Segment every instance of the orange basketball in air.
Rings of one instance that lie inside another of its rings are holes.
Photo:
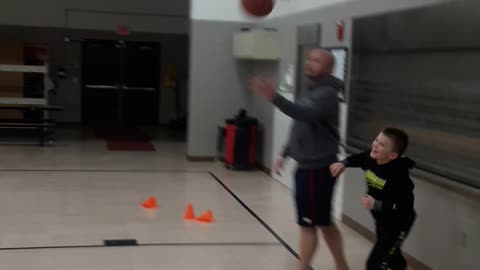
[[[241,3],[244,10],[250,15],[256,17],[263,17],[268,15],[272,12],[274,5],[274,0],[241,0]]]

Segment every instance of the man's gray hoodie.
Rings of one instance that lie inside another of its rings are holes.
[[[277,108],[294,120],[289,139],[282,156],[284,157],[288,156],[297,161],[300,168],[323,168],[337,161],[338,144],[338,129],[339,103],[338,92],[343,89],[343,83],[338,79],[332,76],[330,76],[311,83],[311,86],[303,90],[294,104],[277,93],[272,102]]]

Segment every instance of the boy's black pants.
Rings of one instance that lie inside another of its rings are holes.
[[[376,219],[376,229],[377,239],[373,248],[367,261],[367,270],[405,270],[407,267],[407,263],[402,254],[401,247],[415,221],[415,213],[409,218],[400,222],[387,222]]]

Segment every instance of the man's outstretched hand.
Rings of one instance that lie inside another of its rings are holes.
[[[255,94],[264,98],[268,101],[272,101],[276,94],[276,90],[274,84],[271,82],[265,79],[257,77],[255,77],[250,80],[250,87],[251,89]]]

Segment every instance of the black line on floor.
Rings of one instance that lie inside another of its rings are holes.
[[[132,170],[126,169],[0,169],[1,172],[161,172],[170,173],[168,172],[175,173],[204,173],[206,174],[210,172],[206,170],[160,170],[138,169],[130,169]]]
[[[138,246],[277,246],[281,244],[277,242],[228,242],[220,243],[222,242],[218,243],[175,243],[151,244],[145,243],[147,244],[141,244]]]
[[[231,190],[214,174],[215,173],[210,172],[209,173],[226,191],[230,193],[230,195],[234,197],[237,201],[239,203],[259,222],[279,241],[281,245],[282,245],[294,256],[299,260],[299,256],[295,250],[285,241],[261,218],[251,209]]]
[[[210,242],[212,243],[206,242],[208,243],[147,243],[132,245],[75,245],[53,246],[44,246],[22,247],[14,247],[0,248],[0,251],[30,250],[55,249],[71,249],[94,248],[100,248],[123,247],[153,247],[176,246],[277,246],[281,244],[277,242],[273,243],[263,242]]]
[[[69,246],[42,246],[22,247],[12,247],[0,248],[0,251],[6,251],[25,250],[32,250],[51,249],[66,249],[85,248],[98,248],[109,247],[111,246],[99,245],[73,245]]]

